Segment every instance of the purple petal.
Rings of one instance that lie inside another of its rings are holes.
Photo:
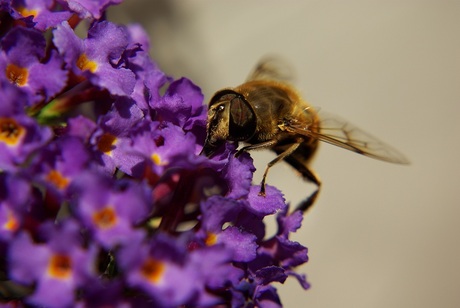
[[[258,215],[264,216],[276,213],[278,211],[285,209],[287,206],[284,198],[282,194],[279,190],[272,186],[266,185],[265,196],[259,196],[260,186],[251,186],[249,195],[248,196],[248,200],[250,205],[249,209]]]
[[[256,252],[257,246],[256,241],[257,237],[249,233],[245,233],[235,227],[228,227],[218,235],[218,242],[225,243],[225,246],[230,249],[233,253],[233,260],[237,262],[249,262],[253,260],[256,256]]]
[[[237,199],[247,196],[249,192],[252,180],[253,174],[255,170],[252,158],[246,153],[244,153],[237,158],[232,155],[230,156],[229,161],[223,171],[224,177],[230,184],[230,191],[227,195],[227,197]]]

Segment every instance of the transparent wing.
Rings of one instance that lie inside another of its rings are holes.
[[[291,65],[284,61],[280,58],[275,56],[266,56],[259,61],[252,72],[249,75],[246,81],[261,80],[272,80],[291,83],[294,79],[294,70]]]
[[[313,130],[311,123],[303,123],[295,122],[286,124],[286,130],[296,134],[299,134],[314,138],[351,151],[367,156],[384,161],[401,164],[410,164],[409,160],[401,153],[389,145],[381,141],[375,137],[337,116],[322,112],[318,114],[320,121],[320,125]]]

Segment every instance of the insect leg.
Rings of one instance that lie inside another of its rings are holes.
[[[274,145],[279,141],[275,139],[271,139],[273,140],[270,140],[260,143],[247,146],[244,147],[240,149],[236,152],[235,157],[237,157],[243,153],[251,150],[258,149],[266,148],[270,147]]]
[[[261,196],[265,196],[265,183],[267,174],[269,169],[278,162],[283,159],[284,159],[290,155],[299,147],[300,143],[293,143],[293,144],[289,146],[286,150],[281,153],[274,159],[268,163],[264,173],[263,176],[261,183],[261,188],[259,194]]]
[[[286,163],[287,162],[299,172],[300,172],[303,178],[308,181],[314,183],[317,187],[315,191],[305,199],[299,203],[295,210],[299,210],[303,212],[307,211],[314,203],[320,191],[321,185],[321,181],[318,175],[313,171],[308,168],[304,162],[300,161],[293,156],[289,156],[285,158]]]

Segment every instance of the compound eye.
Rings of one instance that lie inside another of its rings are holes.
[[[230,136],[235,140],[242,141],[249,139],[254,133],[256,129],[257,121],[254,112],[252,108],[247,101],[243,97],[238,95],[231,100],[230,107],[230,111],[229,132]]]

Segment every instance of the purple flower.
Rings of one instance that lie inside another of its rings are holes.
[[[70,118],[68,121],[68,124],[64,132],[69,136],[76,137],[83,141],[87,145],[93,133],[96,129],[96,124],[92,120],[80,115],[74,118]]]
[[[46,43],[43,34],[37,30],[18,27],[11,30],[1,41],[2,52],[0,54],[0,80],[6,80],[22,89],[31,96],[31,102],[37,102],[43,100],[47,101],[62,90],[66,82],[67,74],[61,67],[63,62],[54,50],[46,60],[45,53],[45,47]]]
[[[200,273],[197,268],[186,267],[184,263],[186,256],[186,252],[185,247],[180,245],[174,238],[168,237],[160,234],[146,244],[134,241],[120,251],[119,256],[120,267],[127,280],[128,285],[134,288],[137,288],[149,294],[158,306],[177,306],[185,304],[194,298],[196,286],[196,280]]]
[[[130,136],[131,141],[120,144],[120,150],[123,151],[125,160],[137,157],[139,160],[138,164],[130,170],[123,170],[128,173],[138,177],[148,172],[155,174],[158,176],[165,172],[168,168],[175,167],[188,167],[194,162],[192,162],[196,153],[196,140],[194,135],[183,131],[182,129],[167,122],[161,123],[155,122],[151,122],[149,126],[144,126],[136,133]]]
[[[302,212],[290,212],[279,189],[267,185],[265,197],[259,195],[260,186],[251,185],[255,167],[248,152],[235,157],[237,143],[229,143],[217,150],[212,160],[201,154],[206,132],[206,110],[201,89],[187,78],[174,79],[162,72],[149,55],[150,44],[147,33],[138,25],[120,26],[105,20],[105,8],[122,0],[0,0],[0,7],[7,22],[2,23],[3,36],[0,42],[0,227],[0,252],[7,257],[0,259],[0,265],[13,289],[3,296],[21,306],[72,307],[133,307],[222,306],[245,307],[281,307],[281,302],[273,284],[294,277],[305,290],[309,287],[305,275],[294,272],[296,267],[308,261],[307,248],[290,238],[301,226]],[[266,235],[265,218],[275,214],[279,229],[271,238]],[[83,40],[73,30],[85,21],[90,27]]]
[[[187,264],[195,272],[199,273],[196,278],[195,286],[197,290],[197,297],[194,301],[193,305],[198,306],[212,306],[220,304],[226,304],[224,299],[227,295],[231,297],[232,292],[244,277],[244,271],[232,264],[232,255],[225,247],[212,246],[194,250],[190,252]]]
[[[264,217],[264,216],[274,214],[279,211],[285,210],[287,206],[286,206],[284,198],[281,192],[275,188],[269,185],[266,185],[266,196],[259,196],[260,186],[251,186],[250,191],[248,196],[249,206],[250,211],[251,211],[257,215]]]
[[[255,169],[253,165],[252,160],[247,153],[244,153],[237,158],[230,154],[229,160],[227,164],[222,171],[224,177],[229,183],[229,192],[227,195],[227,197],[238,199],[239,198],[247,196],[250,190],[252,180],[252,176]]]
[[[13,170],[17,168],[29,158],[33,153],[44,145],[51,137],[51,130],[47,127],[42,127],[33,119],[27,116],[21,108],[28,97],[23,92],[8,83],[0,82],[0,97],[2,97],[2,104],[0,104],[0,170]]]
[[[135,229],[137,225],[144,221],[151,210],[152,201],[146,186],[140,185],[136,185],[130,182],[113,184],[107,178],[89,173],[80,176],[77,181],[74,188],[79,197],[73,208],[77,215],[92,234],[95,240],[108,250],[118,244],[126,244],[135,238],[144,236],[142,230]]]
[[[148,125],[148,123],[143,121],[144,115],[137,105],[130,98],[120,98],[114,102],[111,110],[106,114],[100,117],[98,123],[98,127],[92,135],[91,142],[94,148],[95,154],[98,158],[102,168],[111,175],[117,167],[128,174],[132,174],[130,170],[139,163],[143,159],[137,155],[130,155],[125,152],[122,147],[122,143],[128,143],[128,147],[131,147],[131,142],[132,136],[142,124]]]
[[[203,96],[200,89],[189,80],[185,78],[182,78],[171,83],[163,97],[158,101],[151,102],[151,106],[156,112],[156,120],[161,121],[167,121],[172,123],[185,129],[189,129],[194,126],[196,121],[201,121],[200,125],[205,126],[206,115],[202,104]]]
[[[214,196],[206,201],[202,206],[202,215],[201,220],[202,228],[201,232],[196,233],[201,236],[203,241],[206,246],[221,245],[229,250],[229,254],[234,261],[239,262],[251,262],[256,256],[257,243],[255,235],[233,226],[224,227],[224,223],[234,222],[242,210],[242,205],[231,199]]]
[[[250,265],[251,272],[259,279],[263,279],[264,284],[274,281],[283,282],[289,274],[298,279],[303,288],[308,289],[309,285],[303,275],[299,275],[292,271],[293,268],[308,261],[307,248],[303,246],[299,243],[288,239],[289,233],[295,231],[300,224],[301,216],[299,217],[300,210],[287,216],[287,208],[280,212],[277,219],[278,225],[278,233],[270,239],[263,241],[257,251],[258,256]],[[278,272],[278,275],[274,275],[273,271]],[[267,275],[267,271],[272,274]]]
[[[65,197],[68,188],[77,177],[88,167],[90,156],[81,140],[75,137],[63,137],[58,140],[50,144],[40,152],[34,160],[32,167],[31,173],[36,175],[36,180],[46,186],[49,191],[53,191],[56,196]]]
[[[94,262],[96,251],[93,246],[88,249],[83,249],[78,225],[68,220],[62,225],[57,227],[50,224],[43,225],[41,234],[45,242],[35,244],[27,233],[22,233],[12,241],[8,257],[10,269],[10,276],[14,281],[28,285],[36,284],[34,292],[27,299],[31,304],[50,307],[59,307],[72,305],[75,297],[77,288],[83,286],[95,273]]]
[[[104,21],[96,23],[89,29],[87,38],[83,40],[76,35],[67,22],[61,23],[54,32],[54,43],[68,66],[75,74],[83,76],[88,79],[93,84],[107,90],[114,95],[125,96],[129,96],[133,91],[135,83],[135,76],[133,72],[125,67],[121,57],[129,43],[127,29],[109,22]]]
[[[68,5],[71,10],[79,14],[80,18],[85,19],[100,19],[104,11],[111,5],[118,4],[122,2],[122,0],[58,0]]]
[[[13,238],[16,233],[23,227],[24,222],[24,218],[28,210],[28,208],[32,203],[31,196],[33,196],[31,187],[25,179],[8,173],[0,173],[0,241],[8,241]]]
[[[149,57],[150,42],[147,34],[142,27],[136,24],[126,27],[129,33],[130,41],[127,51],[131,51],[125,53],[125,59],[128,68],[132,70],[136,76],[136,83],[133,92],[131,96],[142,111],[143,110],[149,117],[151,113],[149,103],[155,103],[159,101],[161,97],[159,89],[167,82],[173,80],[159,69],[158,65]]]
[[[13,17],[19,19],[25,19],[26,23],[30,23],[34,28],[43,31],[49,28],[54,27],[71,17],[72,13],[67,11],[55,11],[56,6],[54,0],[13,0],[12,7]],[[29,20],[26,18],[31,16],[32,18]]]

